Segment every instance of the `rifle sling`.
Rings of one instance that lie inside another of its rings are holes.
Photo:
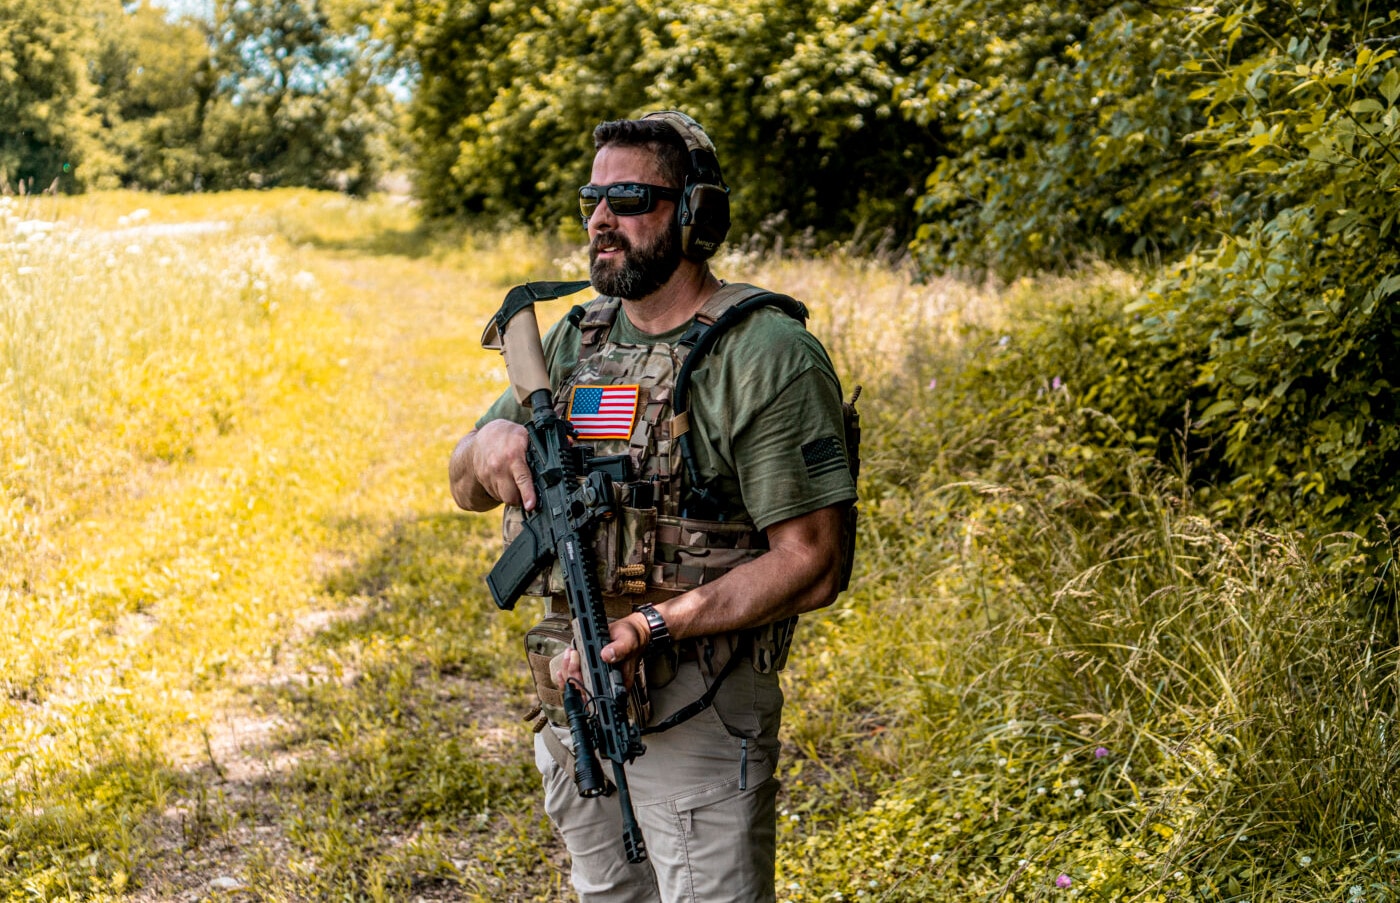
[[[736,649],[701,697],[671,715],[658,724],[642,728],[641,732],[642,736],[663,732],[679,725],[712,706],[722,684],[741,660],[747,658],[742,649]]]

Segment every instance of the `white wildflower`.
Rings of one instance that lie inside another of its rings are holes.
[[[26,220],[15,224],[14,231],[16,235],[29,236],[36,234],[45,234],[53,231],[56,224],[53,222],[41,220]]]

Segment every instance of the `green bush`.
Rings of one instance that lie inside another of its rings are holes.
[[[1112,398],[1147,397],[1170,379],[1172,353],[1157,376],[1115,381],[1114,348],[1133,337],[1133,281],[1106,276],[1018,284],[1003,326],[969,329],[954,343],[911,339],[907,380],[869,398],[861,565],[854,599],[815,621],[794,658],[795,715],[787,729],[799,755],[785,776],[791,797],[782,815],[781,893],[789,900],[1055,899],[1154,900],[1392,900],[1400,868],[1393,744],[1397,659],[1395,614],[1377,601],[1395,590],[1390,573],[1379,591],[1372,562],[1392,554],[1357,537],[1223,526],[1186,476],[1157,462],[1154,440],[1079,402],[1092,386],[1110,386]]]
[[[1294,36],[1285,44],[1270,32],[1266,11],[1243,7],[1230,15],[1198,16],[1201,33],[1219,33],[1227,46],[1249,34],[1262,49],[1234,63],[1228,56],[1199,69],[1210,78],[1195,94],[1206,103],[1210,123],[1193,138],[1202,154],[1258,183],[1249,222],[1163,272],[1132,311],[1142,319],[1136,335],[1148,346],[1185,336],[1206,354],[1184,396],[1196,398],[1199,431],[1220,445],[1219,465],[1209,476],[1234,484],[1241,507],[1264,503],[1273,515],[1287,516],[1296,505],[1332,523],[1365,533],[1375,530],[1377,513],[1393,520],[1400,503],[1392,477],[1400,460],[1400,429],[1395,426],[1400,368],[1394,350],[1400,329],[1393,302],[1400,285],[1394,194],[1400,174],[1400,74],[1393,49],[1372,50],[1394,40],[1400,13],[1382,19],[1347,18],[1345,4],[1332,4],[1292,20]]]
[[[417,190],[430,216],[486,214],[557,228],[576,222],[575,190],[589,175],[592,129],[600,122],[664,108],[682,108],[701,121],[715,142],[733,199],[737,239],[752,233],[766,220],[770,232],[785,218],[787,231],[814,229],[836,237],[891,228],[905,235],[912,227],[913,199],[937,149],[937,133],[900,117],[891,97],[890,68],[907,49],[863,29],[864,4],[701,0],[680,11],[656,0],[620,5],[588,0],[511,1],[427,9],[402,3],[382,26],[420,74],[410,128],[419,149]]]

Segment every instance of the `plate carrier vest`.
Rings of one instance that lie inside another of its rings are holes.
[[[638,414],[628,439],[589,440],[598,455],[627,454],[635,479],[616,485],[619,514],[599,526],[595,540],[601,587],[609,620],[624,617],[643,604],[654,604],[714,580],[767,551],[767,537],[747,519],[717,520],[717,502],[694,460],[688,392],[691,373],[728,329],[759,307],[773,306],[805,325],[808,309],[795,299],[743,283],[726,283],[707,301],[677,343],[623,344],[609,340],[620,308],[620,299],[602,296],[572,310],[566,319],[581,332],[579,358],[556,392],[558,415],[565,418],[573,387],[581,385],[639,385]],[[791,618],[757,628],[682,642],[677,651],[682,660],[694,659],[712,680],[711,691],[686,718],[708,705],[729,666],[747,655],[760,673],[784,667],[797,619]],[[546,712],[557,703],[547,695],[549,658],[567,641],[568,610],[561,578],[551,566],[526,592],[549,597],[550,616],[535,632],[541,644],[527,651]],[[847,461],[854,480],[858,473],[859,419],[854,407],[860,388],[843,407]],[[846,513],[840,589],[847,589],[853,560],[856,508],[853,502]],[[524,513],[512,506],[505,512],[504,531],[507,544],[518,534]],[[665,670],[649,662],[647,683],[658,687],[670,679]],[[545,639],[552,619],[558,636]]]

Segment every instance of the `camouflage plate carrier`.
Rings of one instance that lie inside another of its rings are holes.
[[[804,324],[808,313],[801,303],[742,282],[723,285],[699,311],[692,326],[677,343],[625,344],[609,340],[621,301],[601,296],[568,316],[581,332],[580,360],[557,393],[560,417],[565,417],[573,386],[638,385],[637,415],[629,439],[588,440],[598,455],[627,454],[636,478],[618,487],[619,514],[599,527],[595,538],[600,582],[609,619],[622,618],[643,604],[655,604],[716,579],[767,551],[767,536],[746,519],[717,520],[704,517],[710,498],[699,477],[690,444],[687,392],[690,373],[723,332],[756,308],[773,305]],[[645,681],[654,688],[669,681],[679,660],[696,660],[717,689],[728,664],[747,654],[756,670],[766,672],[783,669],[797,619],[789,618],[763,627],[679,643],[672,661],[648,660]],[[526,636],[527,653],[544,713],[556,724],[562,723],[562,699],[549,674],[549,660],[569,645],[570,632],[562,578],[556,568],[548,568],[526,592],[549,598],[549,615]],[[854,405],[860,389],[843,408],[848,461],[854,478],[858,468],[859,425]],[[847,512],[841,588],[847,587],[853,557],[855,504]],[[524,513],[512,506],[505,511],[504,532],[507,544],[518,534]]]

